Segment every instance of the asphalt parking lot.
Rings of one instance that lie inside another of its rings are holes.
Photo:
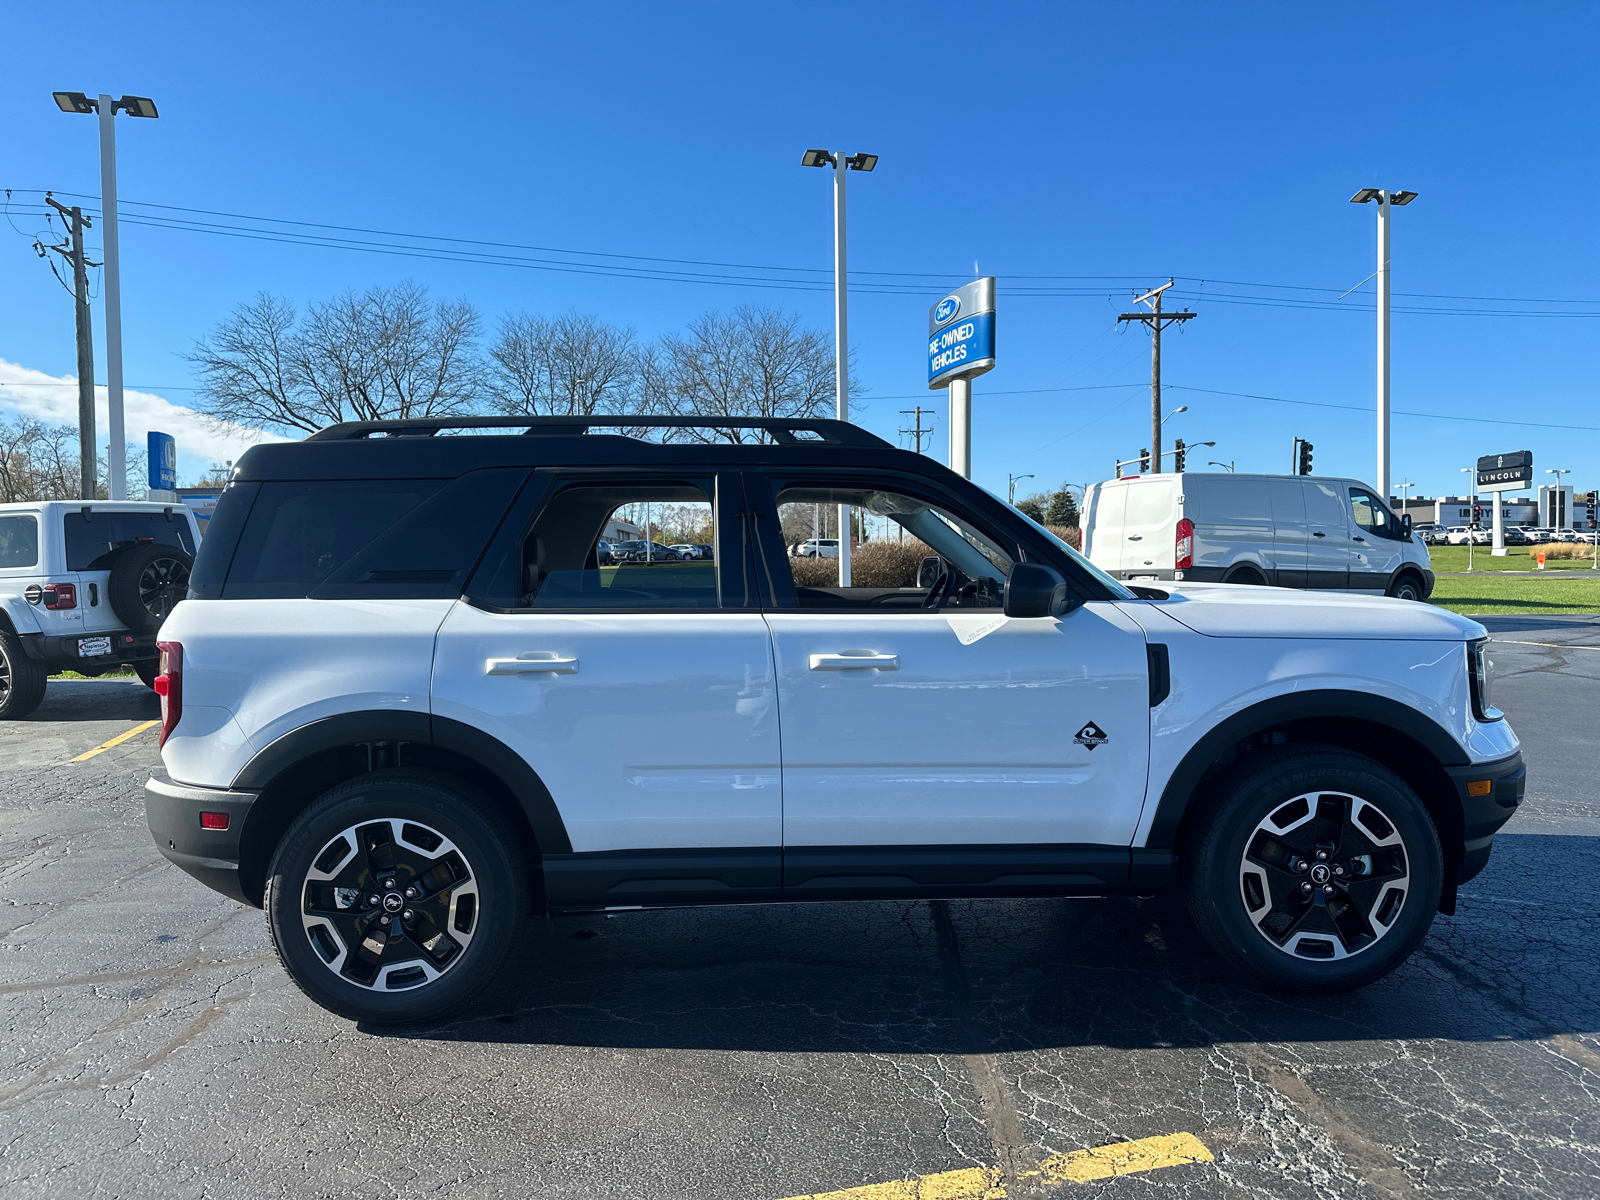
[[[314,1197],[465,1196],[775,1200],[863,1187],[850,1200],[988,1196],[1592,1197],[1600,1187],[1600,829],[1593,700],[1600,692],[1600,617],[1489,617],[1500,691],[1529,761],[1529,801],[1497,841],[1494,859],[1410,962],[1387,980],[1352,995],[1306,998],[1242,987],[1201,943],[1175,900],[892,903],[655,912],[560,925],[492,998],[458,1021],[405,1033],[358,1027],[315,1008],[288,980],[272,955],[261,915],[207,891],[157,855],[144,824],[140,786],[157,759],[153,729],[79,762],[74,758],[156,716],[156,699],[138,683],[58,680],[33,718],[0,727],[0,990],[6,1051],[0,1066],[0,1190],[8,1196]],[[1132,1140],[1145,1149],[1096,1158],[1072,1153]]]

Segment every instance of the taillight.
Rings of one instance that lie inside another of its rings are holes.
[[[73,609],[77,606],[75,583],[56,583],[46,585],[43,590],[44,607],[54,610]]]
[[[1192,568],[1194,526],[1188,518],[1179,520],[1176,527],[1175,550],[1175,570]]]
[[[153,682],[154,690],[160,698],[161,708],[161,725],[158,748],[164,744],[181,718],[182,708],[182,665],[183,649],[181,643],[158,641],[157,646],[160,653],[159,672]]]

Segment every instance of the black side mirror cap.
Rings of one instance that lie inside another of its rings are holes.
[[[1077,597],[1070,592],[1064,579],[1055,569],[1039,563],[1017,562],[1010,568],[1004,585],[1003,610],[1006,617],[1028,618],[1060,615],[1077,606]]]

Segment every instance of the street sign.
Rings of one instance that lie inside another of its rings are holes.
[[[1533,453],[1527,450],[1503,454],[1482,456],[1478,459],[1476,471],[1477,492],[1505,492],[1529,489],[1533,484]]]
[[[170,491],[176,488],[176,445],[173,435],[150,431],[147,442],[148,449],[149,487],[157,490]]]
[[[949,293],[929,310],[928,337],[928,386],[933,389],[945,386],[955,379],[971,379],[995,367],[995,277],[984,277]]]

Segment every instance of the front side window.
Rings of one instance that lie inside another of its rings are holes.
[[[38,524],[36,516],[24,514],[0,516],[0,569],[34,567],[38,561]]]
[[[862,609],[868,611],[899,611],[920,609],[1000,609],[1005,578],[1016,559],[1016,549],[986,532],[968,517],[947,506],[895,490],[866,487],[779,485],[776,501],[786,555],[800,607]],[[851,550],[850,585],[841,587],[841,505],[847,512]]]
[[[671,482],[585,483],[559,487],[525,531],[499,541],[471,588],[473,599],[502,608],[536,610],[710,609],[718,607],[719,596],[713,497],[708,486]],[[680,551],[678,545],[705,549]]]
[[[1378,537],[1398,540],[1400,536],[1398,521],[1372,494],[1362,489],[1352,488],[1350,492],[1353,518],[1357,526],[1363,531]]]

